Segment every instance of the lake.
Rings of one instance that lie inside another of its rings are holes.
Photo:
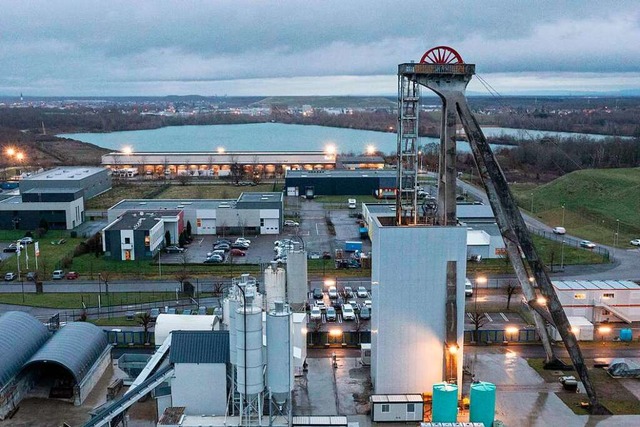
[[[135,152],[214,151],[221,146],[227,151],[308,151],[323,150],[329,144],[333,144],[338,152],[360,154],[365,152],[367,146],[372,145],[384,153],[395,153],[397,144],[396,134],[363,130],[301,125],[294,125],[275,123],[259,123],[255,124],[225,125],[177,126],[147,130],[104,133],[78,133],[57,135],[94,144],[107,149],[121,150],[128,145]],[[491,127],[483,129],[486,136],[509,135],[519,136],[524,138],[584,136],[601,139],[606,136]],[[439,142],[438,138],[420,137],[420,145]],[[469,151],[469,144],[461,140],[458,145],[458,151]]]

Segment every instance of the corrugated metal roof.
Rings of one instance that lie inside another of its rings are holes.
[[[172,343],[170,351],[170,363],[229,363],[229,335],[228,331],[174,331],[172,334]]]
[[[41,362],[48,363],[56,363],[66,368],[73,376],[77,383],[81,383],[87,373],[99,357],[109,345],[106,333],[100,328],[90,323],[84,322],[74,322],[62,327],[24,366]]]
[[[577,290],[640,290],[640,286],[634,282],[626,280],[619,280],[621,281],[611,280],[604,281],[596,280],[591,281],[587,280],[565,281],[559,280],[561,281],[553,281],[553,286],[560,291]]]
[[[0,388],[4,387],[21,369],[24,363],[46,342],[49,337],[48,329],[39,321],[27,313],[15,311],[11,311],[3,314],[0,318]]]

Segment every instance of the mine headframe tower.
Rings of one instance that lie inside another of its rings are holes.
[[[445,226],[456,226],[456,124],[459,119],[466,133],[479,174],[503,238],[507,253],[516,273],[517,278],[534,317],[535,323],[547,355],[546,360],[547,365],[563,365],[556,357],[550,344],[545,322],[549,322],[557,329],[588,396],[592,415],[609,412],[598,403],[595,389],[590,379],[579,345],[551,282],[546,269],[533,244],[532,239],[501,169],[477,121],[469,108],[465,94],[466,87],[475,73],[475,64],[465,64],[458,52],[448,46],[438,46],[426,52],[418,63],[398,64],[398,105],[399,113],[397,153],[398,184],[396,202],[396,225],[431,224]],[[442,101],[442,119],[441,123],[437,205],[432,210],[418,205],[418,140],[421,85],[437,93]],[[536,295],[535,288],[536,284],[542,295]]]

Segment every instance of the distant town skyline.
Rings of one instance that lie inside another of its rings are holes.
[[[0,96],[133,96],[198,95],[238,96],[391,95],[395,94],[397,63],[417,61],[428,48],[446,44],[458,50],[466,62],[477,64],[477,73],[502,95],[640,94],[640,3],[633,1],[602,2],[598,1],[460,1],[443,2],[367,0],[306,2],[290,0],[255,2],[246,0],[226,1],[79,1],[59,1],[3,2],[0,18]],[[468,89],[472,92],[490,94],[475,78]]]

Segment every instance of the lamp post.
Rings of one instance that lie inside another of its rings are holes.
[[[561,270],[565,269],[564,268],[564,248],[565,240],[563,239],[561,243]]]
[[[533,213],[534,197],[534,193],[529,194],[531,195],[531,207],[530,212]]]
[[[98,273],[98,285],[99,289],[98,302],[98,315],[100,318],[101,304],[101,287],[102,277],[101,273]]]
[[[566,226],[565,225],[565,206],[563,203],[562,208],[562,227]]]
[[[598,332],[600,333],[603,346],[605,343],[605,335],[609,334],[611,331],[612,330],[611,327],[607,326],[601,326],[598,328]]]
[[[617,246],[619,242],[619,232],[620,220],[618,219],[616,219],[616,226],[615,241],[614,246]]]

